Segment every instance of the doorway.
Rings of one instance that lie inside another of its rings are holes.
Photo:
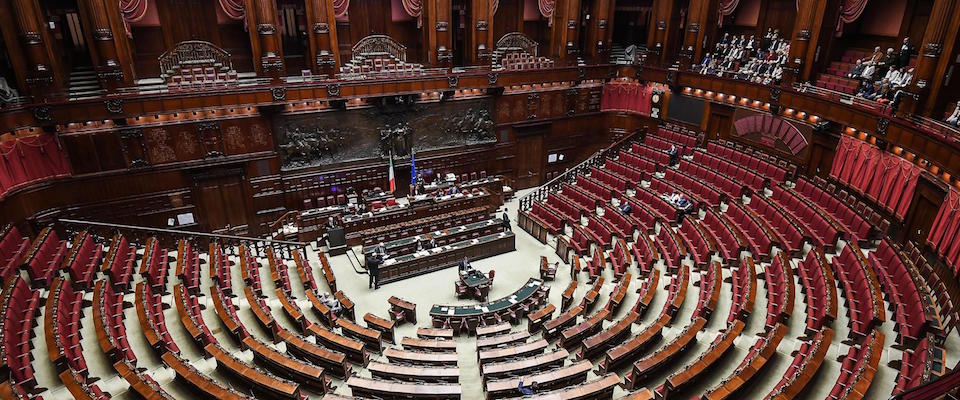
[[[234,234],[247,234],[248,228],[246,202],[243,189],[243,176],[240,170],[228,170],[199,175],[194,178],[194,196],[197,200],[197,207],[200,215],[198,219],[202,228],[213,233]]]

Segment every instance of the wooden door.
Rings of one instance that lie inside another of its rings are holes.
[[[538,186],[543,183],[543,166],[545,159],[543,152],[543,133],[534,133],[518,137],[517,142],[517,183],[518,189],[521,189]]]
[[[199,214],[198,221],[205,229],[212,232],[231,233],[247,233],[247,210],[246,203],[243,193],[243,181],[241,175],[228,175],[230,176],[208,177],[199,178],[195,180],[195,189]]]

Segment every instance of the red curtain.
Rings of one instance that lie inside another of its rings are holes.
[[[936,249],[939,255],[950,265],[954,267],[954,273],[957,274],[960,263],[960,244],[956,239],[960,238],[960,203],[960,193],[955,189],[951,189],[942,205],[931,229],[927,239],[929,244]]]
[[[552,17],[555,10],[555,0],[539,0],[538,2],[539,8],[541,15],[548,19],[548,25],[552,25]]]
[[[718,11],[720,15],[719,14],[718,23],[721,27],[723,22],[724,17],[733,14],[738,5],[739,0],[720,0],[719,9]]]
[[[851,23],[857,20],[862,14],[867,4],[868,0],[843,0],[841,7],[839,18],[836,31],[839,37],[842,33],[844,24]]]
[[[643,115],[649,115],[651,110],[651,98],[652,89],[648,86],[633,82],[612,82],[605,84],[602,91],[601,104],[601,110],[605,111],[609,110],[630,111],[639,113]]]
[[[55,137],[49,133],[37,136],[18,139],[0,143],[0,194],[25,183],[48,178],[67,175],[69,171],[67,160]]]
[[[422,26],[422,0],[402,0],[401,2],[404,9],[408,15],[417,19],[418,24],[418,28]]]
[[[119,7],[122,17],[127,35],[130,36],[130,24],[142,20],[148,11],[148,0],[119,0]]]
[[[883,151],[871,144],[845,135],[838,146],[829,175],[859,192],[902,220],[911,204],[917,181],[922,170],[911,162],[893,154]]]
[[[339,20],[346,18],[349,7],[350,0],[333,0],[335,18]]]
[[[240,20],[244,19],[245,15],[245,9],[243,0],[219,0],[220,6],[225,15],[234,20]]]

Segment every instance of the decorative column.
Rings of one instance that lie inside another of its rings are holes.
[[[51,92],[55,92],[60,83],[56,71],[56,66],[52,64],[51,42],[43,20],[37,0],[12,0],[10,4],[16,24],[19,42],[25,61],[25,71],[23,75],[25,87],[28,91],[39,97],[49,97]],[[14,43],[8,43],[8,47],[13,47]]]
[[[254,65],[259,75],[269,76],[277,80],[285,74],[279,35],[276,29],[276,5],[275,0],[246,0],[247,15],[254,57],[260,59]]]
[[[305,4],[307,16],[309,33],[309,55],[312,62],[311,68],[314,73],[327,75],[332,78],[339,70],[341,64],[339,52],[333,0],[306,0]]]
[[[453,54],[451,49],[452,45],[451,17],[452,9],[451,0],[423,0],[422,4],[421,15],[422,30],[424,41],[425,60],[428,65],[448,68],[452,66]]]
[[[568,63],[575,63],[577,57],[579,52],[578,45],[578,41],[580,10],[580,0],[555,0],[552,21],[550,52],[550,56],[559,61],[565,61]]]
[[[119,14],[119,9],[116,1],[111,2],[112,6],[103,0],[81,0],[79,4],[81,11],[85,13],[90,25],[91,35],[93,42],[90,47],[91,57],[96,67],[97,75],[103,87],[109,90],[125,84],[131,84],[134,78],[133,63],[124,31],[122,18]]]
[[[920,47],[913,80],[907,90],[913,96],[905,96],[899,109],[901,112],[929,114],[942,85],[947,66],[950,57],[943,57],[943,51],[951,52],[953,46],[944,46],[948,38],[951,43],[955,40],[957,29],[957,0],[936,0],[926,25],[926,29]],[[955,36],[947,38],[948,31]]]
[[[648,36],[647,50],[650,55],[647,60],[652,61],[657,65],[662,64],[663,60],[667,53],[666,48],[671,30],[673,1],[671,0],[654,0],[652,8],[652,22]]]
[[[593,8],[590,12],[591,17],[584,33],[586,35],[585,48],[582,49],[584,58],[596,62],[605,62],[609,57],[610,43],[612,39],[612,30],[615,4],[615,0],[596,0],[593,4]]]
[[[698,63],[704,56],[705,47],[708,46],[709,38],[715,34],[718,10],[717,9],[718,2],[709,0],[691,0],[689,4],[687,20],[687,25],[684,34],[682,47],[679,52],[680,56],[681,69],[689,69],[691,65]]]
[[[499,0],[473,0],[470,2],[471,14],[469,42],[470,48],[467,54],[470,65],[489,65],[494,48],[493,27],[493,21],[495,10],[495,6]]]

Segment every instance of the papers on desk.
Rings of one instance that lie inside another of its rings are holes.
[[[434,248],[429,251],[433,252],[435,254],[440,252],[443,250],[439,248]]]
[[[542,283],[539,281],[534,281],[529,283],[526,285],[529,287],[539,286]]]
[[[471,242],[471,244],[475,244],[479,243],[479,240],[477,239],[472,239]]]
[[[447,315],[449,315],[451,316],[455,314],[455,310],[452,308],[448,308],[447,311]]]
[[[446,245],[442,247],[444,248],[442,249],[448,250],[452,249],[452,246],[450,245]]]
[[[417,254],[421,256],[429,256],[429,251],[425,250],[418,252]]]
[[[396,263],[397,262],[396,259],[391,259],[393,258],[384,260],[384,265],[392,265]]]
[[[501,238],[505,237],[506,235],[506,233],[504,232],[500,232],[502,233],[499,233],[498,237]]]
[[[467,228],[464,226],[460,226],[459,229],[460,232],[462,232],[466,230]]]
[[[507,300],[512,304],[516,304],[517,302],[514,297],[515,296],[510,296],[512,297]]]

